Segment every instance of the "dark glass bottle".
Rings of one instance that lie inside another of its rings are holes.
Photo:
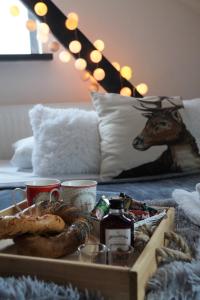
[[[127,246],[132,245],[133,247],[134,241],[134,227],[133,220],[132,220],[128,218],[124,215],[124,201],[121,199],[111,199],[110,202],[110,206],[108,215],[104,216],[100,223],[100,242],[104,244],[109,247],[113,245],[122,245]]]

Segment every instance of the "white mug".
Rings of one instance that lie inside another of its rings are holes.
[[[68,205],[70,208],[70,206],[74,206],[80,209],[84,212],[91,212],[91,211],[94,207],[96,203],[96,190],[97,182],[92,180],[69,180],[71,181],[66,181],[61,183],[61,185],[60,190],[56,188],[51,191],[50,195],[50,199],[51,203],[53,201],[53,197],[52,197],[54,192],[58,192],[60,200],[62,199],[64,203]]]

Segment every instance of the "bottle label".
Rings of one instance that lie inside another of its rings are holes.
[[[131,230],[130,228],[128,229],[106,229],[105,236],[105,242],[107,247],[114,249],[112,248],[116,248],[117,249],[120,245],[120,248],[123,248],[123,250],[126,250],[127,246],[130,246],[131,244]]]

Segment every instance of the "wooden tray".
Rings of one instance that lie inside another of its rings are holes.
[[[69,283],[81,289],[100,290],[104,296],[114,300],[140,300],[144,299],[145,287],[147,280],[156,271],[155,249],[163,245],[164,241],[164,233],[173,229],[174,219],[174,208],[167,208],[167,218],[163,219],[154,232],[150,240],[139,257],[131,268],[127,268],[115,266],[92,264],[83,263],[74,260],[73,255],[72,256],[60,259],[51,259],[17,255],[12,240],[0,240],[0,276],[8,276],[12,275],[17,276],[25,275],[36,276],[40,279],[61,284]],[[4,210],[0,211],[0,215],[12,215],[17,212],[15,207],[12,206]],[[26,206],[26,202],[22,201],[19,205],[23,210]]]

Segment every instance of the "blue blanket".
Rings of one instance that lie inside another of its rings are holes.
[[[122,192],[138,200],[144,201],[159,199],[166,199],[171,198],[172,193],[174,189],[184,189],[188,191],[192,191],[195,189],[195,185],[200,181],[200,173],[196,174],[192,174],[179,176],[172,176],[160,179],[158,178],[154,178],[146,180],[137,179],[137,180],[121,181],[117,180],[109,182],[98,183],[97,189],[97,193],[98,197],[102,194],[118,194]],[[0,210],[9,206],[13,204],[12,195],[12,189],[17,186],[8,186],[4,188],[1,188],[0,195]],[[21,201],[20,195],[17,195],[17,201]]]

